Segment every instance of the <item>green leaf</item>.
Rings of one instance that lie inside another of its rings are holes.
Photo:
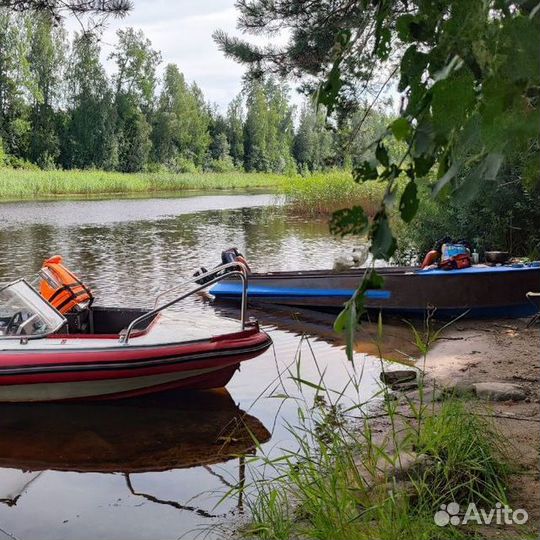
[[[429,120],[425,120],[419,124],[415,131],[412,152],[414,157],[425,156],[427,160],[432,158],[430,156],[434,148],[434,133],[433,126]]]
[[[338,333],[342,333],[345,331],[349,324],[350,313],[350,309],[348,309],[348,302],[347,302],[344,309],[339,313],[334,322],[334,330]]]
[[[406,50],[402,58],[400,66],[400,80],[398,86],[398,91],[402,92],[408,87],[415,87],[419,85],[423,74],[428,64],[428,55],[418,51],[416,45],[411,45]]]
[[[411,14],[406,14],[399,17],[396,22],[396,27],[398,34],[399,39],[405,42],[412,40],[412,36],[410,31],[410,27],[411,23],[415,20],[415,16]]]
[[[363,182],[369,180],[373,180],[378,179],[379,175],[377,169],[375,165],[368,161],[365,161],[353,169],[353,178],[355,182]]]
[[[447,137],[453,129],[459,129],[463,124],[468,114],[472,112],[475,102],[474,80],[471,74],[467,72],[439,81],[433,85],[432,92],[432,115],[433,125],[437,134]]]
[[[420,156],[414,158],[414,169],[416,177],[422,177],[427,175],[430,171],[435,161],[435,157],[432,153],[428,155],[424,155]]]
[[[538,83],[539,78],[540,50],[538,46],[539,24],[538,14],[534,19],[523,15],[517,15],[513,17],[504,19],[502,29],[500,35],[500,42],[503,44],[497,52],[502,53],[503,57],[505,61],[501,67],[500,75],[506,80],[519,81],[535,81]]]
[[[413,219],[417,212],[419,204],[419,200],[417,194],[417,186],[415,182],[411,180],[407,185],[401,197],[399,207],[400,214],[402,219],[408,224]]]
[[[362,291],[370,289],[382,289],[384,285],[384,278],[373,269],[372,268],[364,278],[362,285]]]
[[[364,310],[362,308],[360,314],[357,310],[356,297],[358,290],[351,300],[347,301],[343,309],[334,322],[334,330],[338,333],[345,335],[346,354],[348,359],[351,361],[353,360],[355,339],[356,329],[358,325],[358,319]]]
[[[346,353],[349,360],[352,361],[354,352],[355,336],[361,316],[366,313],[365,304],[365,290],[380,289],[384,286],[384,280],[373,268],[366,271],[362,281],[350,300],[345,303],[344,308],[337,317],[334,323],[334,328],[336,332],[345,334],[346,344]]]
[[[325,391],[325,387],[309,381],[305,379],[293,376],[292,375],[291,380],[292,380],[299,384],[299,386],[305,385],[318,391],[324,392]]]
[[[330,221],[330,233],[343,236],[351,234],[360,236],[366,234],[369,224],[368,219],[362,207],[354,206],[353,207],[336,211],[333,214]]]
[[[337,34],[336,38],[336,42],[343,48],[347,47],[350,41],[351,37],[351,33],[350,29],[341,29]]]
[[[410,133],[410,127],[409,123],[407,119],[403,117],[401,117],[392,122],[389,127],[392,133],[397,140],[405,140],[409,137]]]
[[[332,112],[336,104],[340,89],[343,85],[343,81],[341,79],[341,74],[338,61],[336,61],[329,73],[327,80],[322,83],[318,90],[316,98],[317,104],[326,106],[328,114]]]
[[[497,153],[490,153],[475,167],[466,174],[454,192],[455,201],[464,203],[470,201],[477,196],[485,181],[493,181],[496,179],[498,172],[504,161],[504,155]]]
[[[358,319],[359,315],[357,311],[357,306],[355,301],[350,303],[350,311],[347,328],[346,329],[346,353],[349,360],[352,361],[354,353],[355,337],[356,331],[358,324]]]
[[[376,148],[376,150],[375,154],[376,158],[384,167],[388,167],[389,163],[389,158],[387,150],[385,146],[381,143],[379,143]]]
[[[428,31],[428,26],[424,15],[418,15],[406,14],[399,17],[396,22],[396,27],[399,39],[405,42],[421,41],[425,38]]]
[[[391,51],[391,39],[392,35],[389,27],[381,27],[376,36],[376,41],[374,49],[379,59],[383,61],[388,59],[389,55]]]
[[[481,175],[483,179],[494,181],[496,178],[500,168],[504,161],[504,156],[499,153],[491,153],[487,155],[482,164],[482,168]]]
[[[370,232],[371,246],[370,250],[375,260],[376,259],[380,259],[389,260],[395,252],[397,246],[396,241],[392,233],[386,211],[383,209],[377,213],[373,221]]]
[[[441,178],[440,178],[432,189],[432,196],[436,197],[441,191],[457,174],[461,168],[462,163],[458,161],[454,161],[447,170]]]

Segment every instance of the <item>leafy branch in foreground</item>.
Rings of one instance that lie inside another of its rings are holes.
[[[332,230],[346,234],[369,233],[373,258],[389,260],[397,247],[389,222],[389,211],[398,195],[398,178],[408,182],[401,194],[398,207],[400,217],[409,224],[419,208],[418,186],[433,170],[432,195],[466,202],[479,194],[482,189],[493,188],[503,165],[514,167],[526,188],[537,186],[540,170],[538,101],[540,96],[540,50],[536,44],[540,29],[540,3],[536,0],[487,0],[480,2],[465,0],[339,0],[291,1],[241,0],[238,4],[241,13],[240,27],[247,32],[270,35],[285,28],[290,30],[289,42],[284,46],[253,47],[249,43],[218,34],[214,37],[226,54],[250,66],[254,75],[270,72],[305,77],[305,87],[328,112],[353,109],[366,102],[381,75],[385,85],[395,81],[402,101],[398,118],[388,125],[386,131],[370,143],[375,155],[354,168],[353,175],[356,182],[376,181],[384,183],[386,188],[379,210],[368,226],[366,214],[357,208],[335,214],[331,223]],[[396,157],[389,151],[393,141],[405,144],[406,150]]]

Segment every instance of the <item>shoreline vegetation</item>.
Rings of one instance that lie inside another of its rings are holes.
[[[114,196],[122,194],[136,194],[177,193],[194,190],[238,190],[256,188],[278,189],[283,183],[286,177],[272,173],[247,173],[243,172],[205,173],[170,173],[166,172],[146,173],[126,173],[95,170],[35,170],[0,168],[0,201],[31,200],[41,200],[71,196]]]
[[[374,212],[383,193],[383,184],[356,184],[349,171],[339,170],[311,174],[307,176],[245,171],[191,173],[153,172],[129,173],[98,170],[58,170],[18,169],[3,167],[0,171],[0,202],[20,200],[45,200],[70,196],[114,196],[122,194],[134,194],[179,193],[186,191],[261,189],[267,188],[283,196],[292,212],[308,217],[328,217],[336,210],[343,208],[352,203],[364,205],[368,212]]]
[[[384,193],[384,184],[372,182],[366,183],[355,183],[351,172],[338,170],[313,174],[305,177],[298,175],[290,178],[282,184],[282,190],[285,196],[285,200],[292,212],[308,217],[330,217],[334,211],[357,205],[361,205],[368,216],[373,216],[377,210]]]
[[[430,328],[412,331],[419,355],[413,366],[385,367],[382,363],[381,388],[377,395],[379,405],[367,407],[368,402],[350,405],[343,397],[344,390],[326,387],[324,380],[308,381],[299,378],[299,365],[289,374],[297,383],[297,395],[279,394],[284,399],[294,399],[299,408],[297,423],[286,424],[298,447],[271,457],[262,455],[252,461],[263,473],[253,472],[254,481],[242,487],[249,515],[230,532],[237,538],[281,539],[326,538],[354,540],[412,538],[420,540],[461,540],[500,537],[520,539],[536,537],[540,506],[536,498],[538,433],[531,433],[531,425],[536,426],[538,403],[537,377],[538,371],[532,351],[536,346],[535,330],[501,321],[498,325],[508,330],[495,345],[488,334],[491,326],[473,322],[461,322],[434,332]],[[498,358],[509,359],[518,353],[525,363],[510,373],[501,370]],[[499,508],[507,509],[516,520],[504,521],[495,515]],[[385,329],[380,324],[376,342],[383,346]],[[480,521],[481,512],[488,513],[494,508],[491,521]],[[455,340],[459,340],[460,363],[455,364]],[[486,395],[483,386],[500,387]],[[513,397],[506,396],[507,387],[515,387]],[[352,380],[347,385],[356,389],[360,381]],[[524,377],[533,369],[535,377]]]

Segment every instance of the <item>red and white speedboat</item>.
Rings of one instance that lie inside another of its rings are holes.
[[[190,279],[192,288],[153,310],[96,307],[89,305],[72,313],[62,314],[25,280],[18,280],[0,289],[0,402],[21,402],[119,398],[173,389],[205,389],[226,386],[241,362],[261,355],[272,344],[269,336],[261,330],[256,322],[246,322],[244,301],[240,322],[224,320],[217,329],[181,319],[176,313],[171,314],[164,311],[181,300],[221,279],[225,271],[240,278],[246,290],[247,273],[242,264],[232,263],[215,269],[205,275],[205,284]]]

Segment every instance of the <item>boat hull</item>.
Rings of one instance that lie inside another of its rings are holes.
[[[540,267],[479,267],[450,271],[437,270],[425,271],[407,267],[376,269],[384,278],[384,289],[367,291],[366,306],[369,311],[408,317],[424,317],[428,311],[435,310],[435,317],[446,319],[461,316],[472,318],[525,317],[534,314],[538,308],[526,299],[526,292],[540,290]],[[248,293],[250,304],[275,304],[329,311],[339,311],[358,287],[364,275],[364,268],[345,272],[323,271],[256,273],[251,275]],[[241,292],[238,284],[231,280],[222,282],[209,291],[219,300],[238,301]]]
[[[258,356],[270,346],[271,339],[256,326],[244,331],[206,340],[163,345],[118,345],[116,340],[111,340],[110,346],[93,346],[93,339],[62,339],[56,347],[57,338],[54,345],[39,343],[22,344],[15,350],[4,350],[0,352],[0,402],[23,402],[121,398],[173,389],[211,389],[225,386],[242,362]]]

